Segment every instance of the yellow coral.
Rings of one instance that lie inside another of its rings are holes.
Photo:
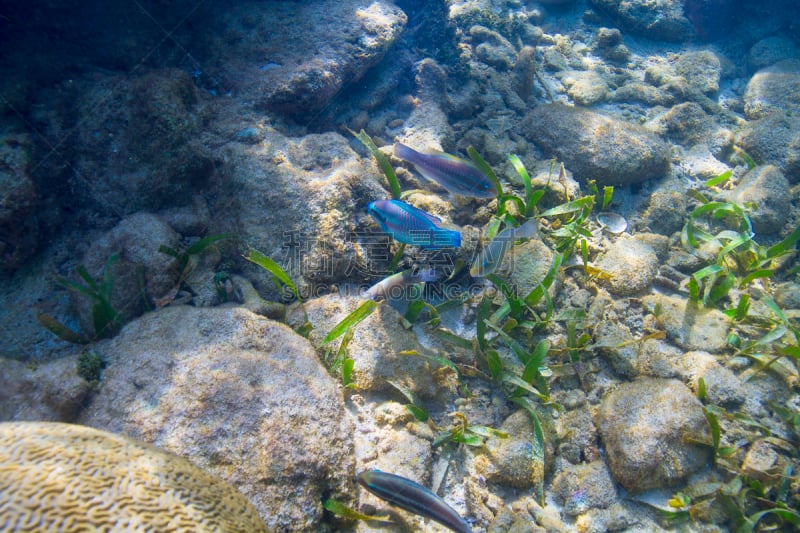
[[[0,531],[47,531],[80,532],[92,531],[227,532],[237,531],[264,532],[269,531],[255,509],[235,488],[192,465],[185,459],[152,446],[125,437],[83,426],[48,422],[0,422]]]

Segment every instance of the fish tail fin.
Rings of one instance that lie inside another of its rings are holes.
[[[517,239],[522,238],[532,238],[536,236],[538,232],[538,225],[535,219],[530,219],[517,228],[515,232],[515,236]]]

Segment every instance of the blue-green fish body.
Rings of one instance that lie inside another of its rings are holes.
[[[377,470],[368,470],[360,473],[357,477],[358,482],[370,492],[392,504],[405,510],[434,520],[458,533],[472,533],[471,527],[460,515],[441,498],[425,487],[407,478]]]
[[[394,156],[413,165],[418,172],[426,179],[437,183],[452,193],[470,197],[489,198],[496,196],[498,192],[493,182],[472,162],[446,153],[421,153],[401,143],[395,143],[394,148]]]
[[[367,208],[368,213],[375,218],[385,232],[390,234],[396,241],[426,248],[456,248],[461,246],[461,235],[459,231],[444,227],[440,219],[405,202],[398,200],[383,200],[370,203]]]
[[[486,244],[473,262],[470,269],[470,274],[474,277],[485,276],[493,273],[502,262],[504,257],[507,252],[516,241],[523,238],[531,238],[535,236],[537,232],[537,225],[536,220],[532,219],[517,227],[507,227]]]

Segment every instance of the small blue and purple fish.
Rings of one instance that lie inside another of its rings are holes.
[[[497,190],[493,182],[472,162],[449,154],[440,152],[432,153],[421,153],[401,143],[395,143],[394,148],[394,156],[413,165],[418,172],[426,179],[437,183],[450,192],[464,196],[483,198],[490,198],[497,195]]]
[[[425,487],[407,478],[373,469],[362,472],[357,476],[357,482],[372,493],[388,502],[405,510],[431,519],[458,533],[472,533],[471,527],[460,515],[441,498]]]
[[[436,248],[456,248],[461,246],[461,234],[457,230],[445,228],[440,219],[405,202],[398,200],[382,200],[370,203],[367,208],[368,213],[379,223],[382,229],[396,240],[403,243],[431,249]]]
[[[519,240],[525,238],[533,238],[537,233],[537,223],[533,218],[518,227],[507,227],[486,244],[473,262],[470,269],[470,275],[474,277],[486,276],[494,272],[501,264],[508,250]]]

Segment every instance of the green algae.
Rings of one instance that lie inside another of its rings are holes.
[[[106,366],[105,360],[96,352],[92,350],[85,350],[79,355],[77,363],[77,374],[93,386],[95,386],[99,383],[102,371]]]

